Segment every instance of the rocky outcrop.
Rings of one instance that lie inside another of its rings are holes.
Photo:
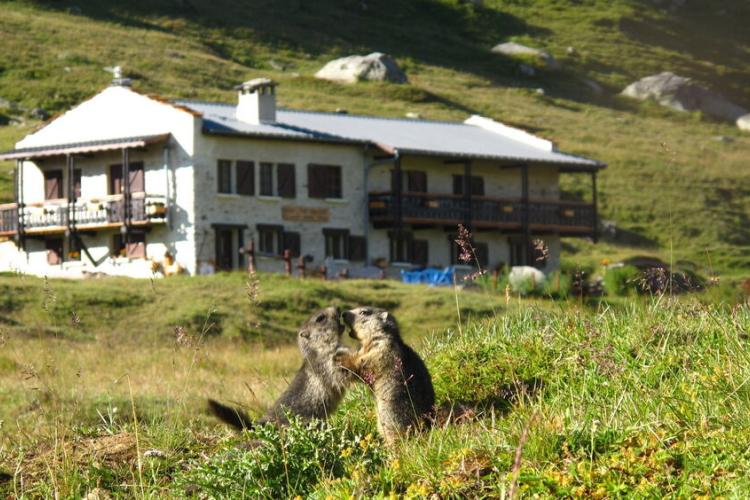
[[[346,83],[355,83],[359,81],[387,81],[395,83],[407,83],[408,79],[406,75],[391,57],[382,53],[377,52],[364,56],[355,55],[333,60],[328,63],[315,74],[317,78]]]
[[[745,114],[737,119],[736,124],[741,130],[750,132],[750,114]]]
[[[721,95],[693,82],[690,78],[682,77],[669,72],[664,72],[659,74],[646,77],[630,85],[623,90],[622,95],[641,100],[652,99],[664,106],[683,111],[700,111],[713,117],[733,122],[737,121],[741,116],[746,115],[748,111],[730,101]]]
[[[511,57],[528,57],[535,58],[541,61],[547,69],[559,69],[561,64],[550,54],[543,50],[530,47],[513,42],[505,42],[497,45],[491,49],[492,52],[502,54]]]

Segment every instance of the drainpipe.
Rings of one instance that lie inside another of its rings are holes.
[[[394,164],[400,160],[400,154],[398,149],[392,148],[393,153],[392,156],[385,158],[368,162],[366,156],[364,162],[363,189],[365,202],[364,219],[365,256],[365,261],[367,266],[371,265],[370,255],[369,234],[369,227],[370,223],[369,218],[369,195],[368,191],[369,175],[370,169],[385,164],[392,163]]]

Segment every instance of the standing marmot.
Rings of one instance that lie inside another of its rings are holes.
[[[334,358],[337,352],[348,352],[349,348],[339,343],[344,327],[339,320],[340,312],[338,308],[329,307],[316,313],[303,324],[298,334],[298,344],[303,357],[303,364],[288,387],[258,423],[274,422],[284,425],[288,424],[285,412],[299,416],[306,420],[311,419],[325,419],[334,411],[344,395],[351,376],[337,364]],[[239,409],[226,406],[209,398],[209,408],[218,418],[237,429],[252,428],[253,424],[249,417]]]
[[[344,312],[343,318],[345,323],[352,328],[350,335],[361,342],[361,348],[356,352],[341,352],[335,357],[342,366],[356,374],[373,389],[376,401],[378,430],[388,445],[393,444],[398,435],[412,428],[420,429],[423,425],[428,424],[434,412],[435,397],[430,375],[422,359],[401,339],[396,319],[386,311],[367,307],[362,307]]]

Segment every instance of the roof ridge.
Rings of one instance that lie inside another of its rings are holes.
[[[475,127],[474,125],[469,125],[462,121],[427,119],[419,119],[400,117],[390,117],[374,115],[340,113],[333,111],[321,111],[285,108],[278,108],[279,111],[294,113],[324,115],[342,117],[346,117],[362,119],[381,120],[396,121],[410,123],[430,123],[446,125],[457,125]],[[211,105],[226,107],[233,107],[237,105],[230,103],[202,100],[178,99],[173,101],[176,103],[187,103]]]

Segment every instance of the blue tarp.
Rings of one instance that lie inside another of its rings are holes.
[[[433,268],[425,268],[409,270],[410,271],[402,270],[401,271],[402,282],[412,284],[427,284],[431,286],[449,286],[453,284],[454,279],[454,268],[450,266],[443,269]]]

